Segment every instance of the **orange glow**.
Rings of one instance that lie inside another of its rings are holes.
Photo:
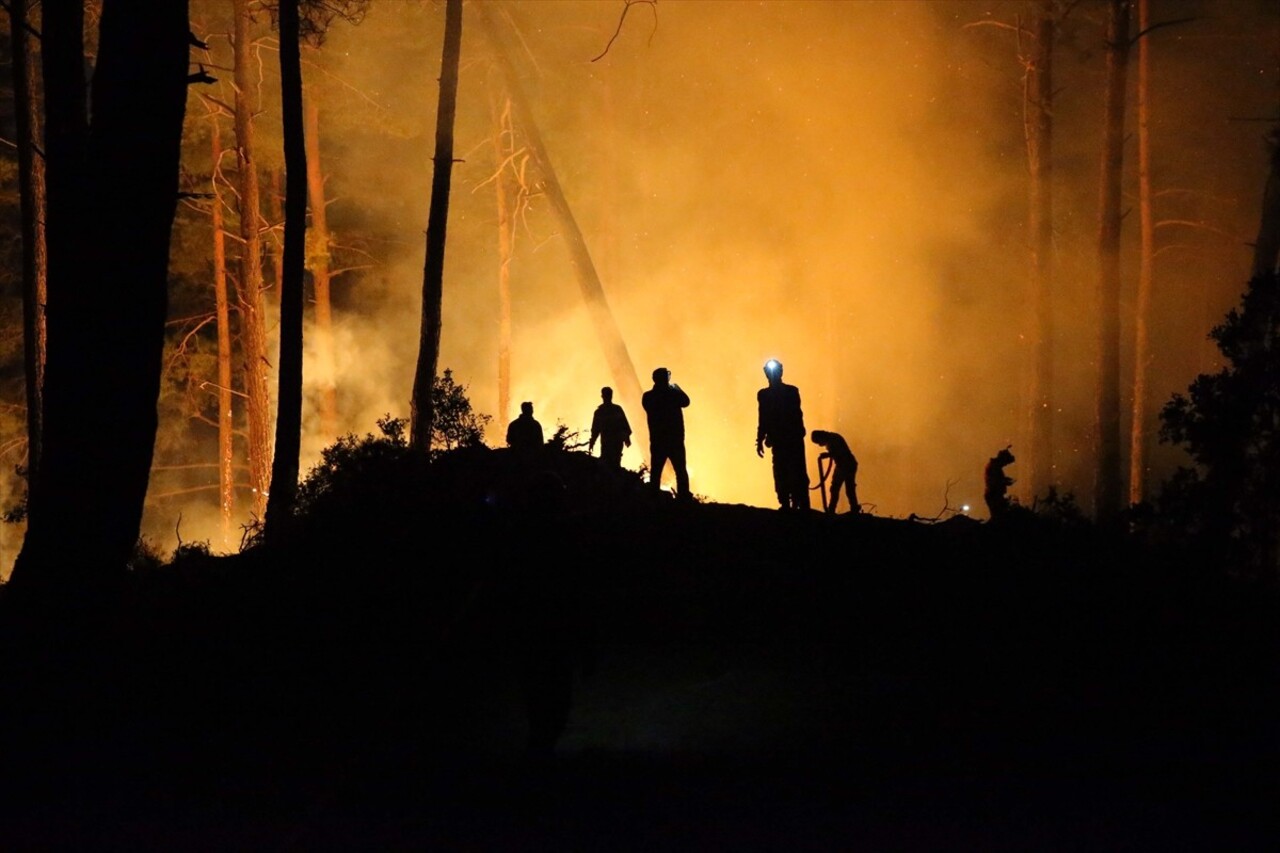
[[[777,358],[801,393],[807,427],[843,434],[859,460],[858,495],[874,513],[902,517],[972,504],[980,518],[982,465],[998,448],[1022,442],[1029,351],[1025,227],[1027,184],[1021,120],[1021,72],[1012,35],[995,28],[965,28],[976,20],[1012,19],[1025,5],[1012,2],[727,2],[664,0],[648,14],[632,14],[605,56],[592,63],[615,30],[621,2],[506,3],[528,52],[518,58],[554,168],[585,238],[643,390],[654,366],[665,365],[692,400],[685,414],[691,489],[712,501],[774,507],[770,464],[755,455],[755,398],[766,359]],[[321,131],[335,241],[362,229],[379,229],[361,269],[335,278],[335,373],[343,431],[366,434],[383,414],[406,416],[416,349],[443,11],[435,4],[376,2],[361,26],[335,25],[306,78],[321,101]],[[1205,333],[1235,301],[1245,281],[1265,163],[1257,144],[1258,126],[1221,121],[1224,115],[1264,115],[1274,110],[1276,12],[1258,7],[1199,25],[1197,43],[1163,42],[1159,154],[1167,185],[1196,191],[1197,213],[1217,230],[1167,242],[1157,270],[1154,407],[1212,363]],[[586,439],[601,385],[612,385],[634,426],[645,416],[610,372],[583,301],[562,235],[531,166],[523,164],[529,206],[518,217],[511,269],[511,401],[531,400],[548,436],[561,422]],[[451,368],[479,412],[494,415],[488,442],[500,447],[506,425],[498,414],[498,244],[490,100],[495,80],[477,22],[468,12],[463,29],[463,61],[445,272],[441,369]],[[1081,49],[1055,59],[1064,92],[1056,108],[1057,466],[1063,489],[1084,495],[1089,485],[1095,328],[1092,299],[1099,109],[1096,58]],[[217,536],[215,492],[206,503],[150,503],[145,530],[160,547],[172,547],[178,513],[187,542]],[[309,407],[303,470],[328,441]],[[1231,27],[1260,36],[1230,41],[1235,64],[1208,58],[1228,52],[1210,40]],[[1166,472],[1185,459],[1177,449],[1155,447],[1152,466]],[[1098,28],[1081,18],[1076,44],[1100,48]],[[624,467],[638,468],[643,455],[635,445],[623,454]],[[309,349],[305,372],[312,386],[321,360]],[[810,443],[810,481],[817,486],[817,449]],[[1124,275],[1137,275],[1128,243]],[[1166,215],[1182,215],[1170,195]]]

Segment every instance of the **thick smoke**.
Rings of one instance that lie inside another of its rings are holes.
[[[516,63],[557,175],[585,237],[643,389],[654,366],[667,366],[693,399],[686,416],[692,489],[715,501],[774,506],[769,464],[754,455],[755,399],[765,359],[778,357],[803,396],[807,426],[842,432],[860,461],[859,495],[878,515],[929,515],[967,503],[979,509],[982,464],[1001,447],[1020,441],[1030,352],[1022,79],[1015,31],[978,23],[1026,21],[1033,5],[1016,2],[678,2],[633,6],[611,45],[624,4],[580,1],[499,4],[486,0],[495,17],[518,30]],[[338,24],[306,68],[310,96],[319,98],[330,222],[339,240],[360,235],[368,266],[335,280],[342,430],[365,433],[382,414],[406,415],[416,353],[443,5],[383,1],[357,26]],[[1232,4],[1230,17],[1206,17],[1153,36],[1152,128],[1161,248],[1156,271],[1154,410],[1214,360],[1204,336],[1243,289],[1264,170],[1263,123],[1231,120],[1275,112],[1277,10],[1262,2]],[[1059,314],[1056,472],[1065,491],[1089,494],[1095,330],[1093,300],[1103,43],[1099,4],[1075,7],[1058,49],[1055,121],[1055,269]],[[479,411],[495,415],[489,442],[499,445],[506,423],[497,408],[498,282],[493,103],[503,91],[482,26],[472,7],[466,13],[445,283],[441,368],[451,367]],[[549,435],[560,422],[585,436],[601,385],[623,385],[609,370],[539,175],[530,168],[512,263],[512,406],[529,399]],[[1126,222],[1125,287],[1136,280],[1136,211]],[[1185,459],[1172,448],[1155,453],[1152,484]],[[1204,3],[1158,4],[1168,18],[1197,16]],[[304,467],[333,436],[308,435]],[[1130,371],[1132,322],[1125,320],[1124,371]],[[637,401],[620,398],[633,422],[644,420]],[[638,445],[623,456],[629,468],[643,462]],[[155,530],[172,529],[172,519],[151,513]]]

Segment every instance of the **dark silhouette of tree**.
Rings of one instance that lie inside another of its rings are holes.
[[[279,50],[286,188],[285,192],[283,266],[280,291],[280,345],[275,450],[265,524],[268,533],[291,511],[298,485],[302,420],[303,343],[303,287],[307,198],[307,174],[303,108],[298,0],[280,0],[278,7]]]
[[[411,401],[410,445],[424,451],[430,448],[434,416],[432,398],[440,347],[444,254],[453,158],[453,135],[461,46],[462,0],[447,0],[444,44],[443,49],[432,185],[425,253],[420,341]]]
[[[1120,407],[1120,245],[1122,217],[1121,181],[1123,168],[1124,128],[1129,39],[1129,0],[1110,0],[1106,40],[1106,92],[1103,147],[1101,152],[1097,284],[1098,342],[1097,387],[1095,401],[1095,442],[1094,513],[1099,520],[1110,518],[1119,511],[1122,494]]]
[[[1254,272],[1242,300],[1210,334],[1228,364],[1216,374],[1201,374],[1192,382],[1186,395],[1176,394],[1162,409],[1161,440],[1184,445],[1197,467],[1180,469],[1165,487],[1161,503],[1179,525],[1204,536],[1219,554],[1226,554],[1245,570],[1276,580],[1280,562],[1280,275],[1276,266],[1280,256],[1280,126],[1271,135],[1271,165],[1264,195],[1259,236],[1255,247]]]
[[[49,268],[48,340],[42,461],[31,487],[27,535],[13,574],[13,584],[66,597],[122,572],[138,536],[155,441],[166,314],[170,238],[178,196],[179,163],[188,84],[190,35],[186,2],[156,4],[139,0],[104,0],[92,86],[93,122],[86,111],[84,12],[80,3],[45,3],[42,30],[45,85]]]
[[[303,282],[306,260],[306,216],[310,173],[307,160],[300,40],[304,35],[318,45],[331,21],[341,13],[357,19],[365,5],[355,0],[335,4],[324,0],[279,0],[272,9],[278,26],[285,180],[284,234],[280,283],[280,342],[275,449],[265,525],[268,533],[291,513],[298,487],[302,422],[303,354]],[[327,278],[325,282],[325,309],[327,314]]]

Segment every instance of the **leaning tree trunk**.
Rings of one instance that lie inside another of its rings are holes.
[[[9,8],[16,138],[19,172],[18,176],[22,224],[23,331],[26,390],[28,451],[26,464],[28,483],[34,479],[39,469],[41,443],[46,339],[45,309],[47,300],[45,226],[45,181],[43,160],[34,153],[39,137],[39,110],[33,90],[37,74],[34,44],[30,34],[29,0],[11,0]]]
[[[263,284],[261,263],[260,188],[254,152],[253,112],[257,109],[259,98],[258,76],[251,66],[249,0],[234,0],[234,30],[235,130],[240,195],[239,212],[242,257],[237,292],[243,378],[247,405],[248,459],[253,512],[259,519],[264,517],[271,472],[272,446],[266,327],[262,294]]]
[[[1264,190],[1259,230],[1254,244],[1255,248],[1251,277],[1258,278],[1270,275],[1280,274],[1280,204],[1280,124],[1277,124],[1270,135],[1271,155],[1271,164]]]
[[[1097,307],[1099,329],[1095,432],[1095,459],[1094,508],[1098,520],[1108,519],[1119,511],[1122,494],[1120,446],[1120,291],[1121,287],[1120,252],[1122,209],[1121,185],[1123,157],[1126,79],[1129,47],[1129,0],[1110,0],[1107,40],[1107,85],[1100,181],[1100,217],[1099,221]]]
[[[92,96],[93,121],[87,126],[84,111],[83,17],[80,3],[45,3],[42,33],[44,43],[48,170],[49,306],[43,459],[32,489],[27,535],[12,578],[14,584],[88,602],[100,600],[94,589],[123,570],[137,540],[154,449],[166,314],[170,239],[179,188],[179,163],[187,90],[189,34],[187,3],[155,3],[144,0],[108,0],[103,4]]]
[[[461,42],[462,0],[447,0],[445,32],[436,132],[436,142],[423,278],[423,294],[420,342],[411,402],[410,442],[412,446],[425,452],[430,448],[434,419],[432,395],[440,349],[444,257],[447,219],[453,160],[453,129],[455,115]]]
[[[1035,53],[1030,65],[1026,94],[1026,132],[1030,185],[1029,212],[1030,259],[1034,325],[1030,428],[1031,445],[1026,476],[1032,500],[1045,493],[1055,481],[1053,455],[1054,397],[1054,305],[1052,255],[1053,202],[1052,123],[1053,95],[1052,62],[1055,36],[1055,0],[1042,0],[1036,30]]]
[[[1138,38],[1137,124],[1140,231],[1140,255],[1135,320],[1134,370],[1130,436],[1129,501],[1131,505],[1143,502],[1146,496],[1145,492],[1149,438],[1147,425],[1148,381],[1151,360],[1148,323],[1151,308],[1153,281],[1154,233],[1150,172],[1149,105],[1149,37]],[[1149,27],[1149,0],[1138,0],[1139,33],[1146,33]]]
[[[235,505],[234,462],[234,434],[232,384],[232,349],[226,268],[225,227],[219,181],[222,147],[217,113],[212,116],[211,143],[213,204],[212,209],[213,255],[215,302],[218,348],[217,352],[218,398],[218,450],[219,496],[222,542],[224,548],[230,545]]]
[[[314,303],[316,370],[319,402],[320,428],[326,440],[336,437],[338,428],[336,380],[336,363],[332,325],[330,233],[327,224],[325,182],[320,159],[319,111],[316,97],[307,97],[304,104],[305,112],[306,176],[311,219],[306,260],[312,281]]]
[[[505,94],[495,96],[494,111],[493,142],[497,171],[494,177],[498,223],[499,272],[498,281],[499,312],[498,371],[498,424],[506,424],[511,420],[510,407],[511,340],[512,327],[511,314],[510,267],[513,252],[514,232],[513,201],[510,197],[510,182],[507,177],[507,170],[515,156],[510,97]]]
[[[283,142],[286,180],[284,217],[283,274],[280,291],[280,343],[275,453],[265,527],[269,535],[280,527],[291,513],[298,485],[302,415],[303,349],[303,279],[304,275],[307,197],[307,171],[303,113],[298,0],[282,0],[279,4],[279,27]]]
[[[625,407],[633,411],[641,411],[641,387],[632,361],[608,302],[585,240],[564,194],[511,60],[506,41],[490,17],[486,4],[471,0],[479,13],[493,48],[495,59],[502,72],[516,112],[516,123],[529,147],[531,156],[536,164],[554,216],[567,242],[572,265],[598,337],[615,382],[615,389]],[[632,420],[635,443],[647,458],[647,431],[642,420]]]

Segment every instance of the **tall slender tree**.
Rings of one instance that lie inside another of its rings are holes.
[[[223,153],[218,112],[211,113],[211,150],[212,172],[211,181],[213,190],[212,219],[215,312],[217,331],[218,433],[219,502],[222,543],[224,547],[229,546],[235,507],[234,458],[234,417],[232,383],[232,340],[227,280],[226,241],[222,194],[220,190],[221,168]]]
[[[1148,322],[1151,308],[1153,280],[1154,236],[1154,219],[1152,207],[1150,135],[1149,131],[1150,57],[1150,39],[1142,36],[1150,29],[1150,0],[1138,0],[1138,46],[1137,117],[1138,180],[1140,247],[1138,283],[1134,316],[1134,354],[1130,438],[1129,501],[1131,505],[1141,503],[1145,498],[1148,449],[1148,376],[1151,364]]]
[[[503,90],[494,95],[491,106],[493,117],[493,144],[497,170],[493,177],[497,212],[499,261],[498,272],[499,336],[497,373],[498,387],[498,422],[503,425],[510,421],[511,338],[512,334],[510,271],[514,245],[515,207],[517,203],[510,175],[515,166],[514,130],[512,126],[510,96]]]
[[[1029,250],[1034,321],[1030,419],[1031,451],[1027,460],[1027,474],[1032,498],[1045,493],[1054,482],[1054,332],[1053,227],[1053,61],[1057,11],[1055,0],[1042,0],[1038,5],[1034,39],[1024,94],[1024,115],[1029,177]]]
[[[430,449],[434,419],[432,395],[438,363],[442,321],[443,274],[446,231],[453,160],[453,135],[461,46],[462,0],[447,0],[433,172],[424,266],[422,313],[419,349],[411,401],[410,444],[425,452]]]
[[[1120,298],[1121,283],[1120,252],[1122,213],[1121,181],[1123,169],[1127,71],[1130,42],[1129,38],[1130,0],[1109,0],[1106,40],[1106,89],[1103,144],[1101,153],[1096,305],[1098,321],[1098,358],[1096,378],[1094,511],[1098,520],[1110,518],[1119,511],[1122,498],[1120,403]]]
[[[300,47],[299,0],[281,0],[278,4],[279,51],[286,186],[284,213],[283,275],[280,290],[280,342],[275,453],[272,469],[271,490],[267,505],[266,528],[269,535],[291,512],[298,485],[302,420],[303,349],[303,283],[305,256],[307,193],[307,171]]]

